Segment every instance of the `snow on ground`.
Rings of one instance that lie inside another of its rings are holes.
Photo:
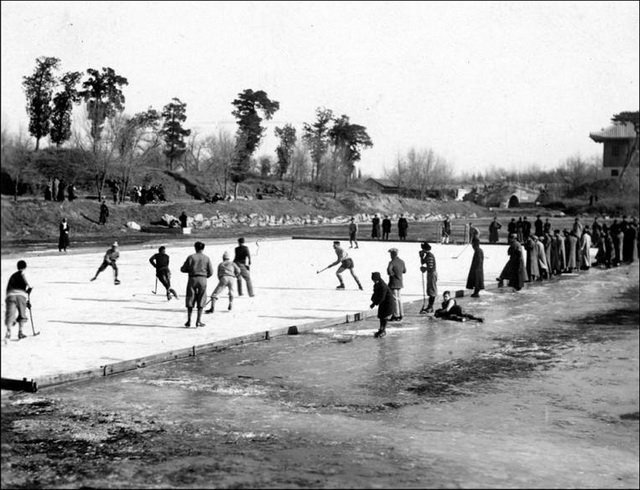
[[[172,285],[181,299],[167,301],[162,285],[158,283],[158,294],[154,296],[155,272],[148,260],[157,250],[157,246],[120,247],[119,272],[120,285],[114,285],[111,267],[102,272],[96,281],[90,282],[110,243],[100,250],[63,254],[56,250],[24,254],[28,278],[34,289],[31,296],[34,327],[42,334],[33,337],[30,322],[26,328],[27,339],[17,342],[17,324],[13,329],[13,340],[2,346],[2,378],[28,379],[95,368],[108,364],[288,326],[298,325],[368,310],[372,291],[371,272],[379,270],[386,279],[386,268],[390,259],[388,248],[396,247],[407,268],[402,296],[404,303],[423,299],[418,243],[388,242],[360,242],[360,249],[348,249],[348,241],[341,242],[355,262],[355,271],[365,290],[360,292],[348,271],[343,274],[346,290],[337,292],[336,266],[319,274],[315,272],[336,260],[331,240],[281,240],[247,241],[253,258],[251,270],[256,297],[236,297],[232,311],[227,310],[228,300],[223,295],[216,305],[216,313],[203,316],[204,328],[185,328],[186,314],[184,299],[187,276],[179,270],[186,257],[194,251],[193,246],[167,245],[167,253],[171,256]],[[432,249],[437,261],[439,291],[464,289],[473,251],[470,246],[434,244]],[[498,245],[482,245],[485,255],[485,285],[492,285],[507,260],[507,247]],[[215,272],[225,250],[233,256],[236,241],[208,243],[204,252],[211,258]],[[6,286],[9,276],[16,271],[16,258],[1,260],[2,288],[2,314],[4,319]],[[209,279],[207,291],[210,295],[218,281],[215,276]]]

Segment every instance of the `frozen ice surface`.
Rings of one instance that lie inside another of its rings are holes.
[[[418,243],[388,242],[360,242],[360,249],[349,249],[348,240],[341,243],[354,261],[356,273],[365,289],[360,292],[348,270],[343,273],[346,290],[337,290],[336,266],[321,273],[315,273],[337,259],[330,240],[301,240],[281,239],[247,243],[252,255],[251,273],[255,296],[236,297],[232,311],[227,311],[228,299],[224,295],[217,301],[215,314],[203,315],[204,328],[184,328],[186,313],[184,298],[187,275],[180,272],[180,267],[194,248],[183,244],[167,245],[167,253],[171,256],[172,286],[181,298],[167,301],[164,289],[158,282],[158,293],[154,296],[155,272],[148,260],[157,250],[157,244],[132,247],[120,246],[119,273],[120,285],[114,285],[112,268],[104,270],[96,281],[90,282],[102,260],[109,243],[103,249],[62,254],[55,250],[23,254],[27,263],[27,276],[34,289],[31,296],[34,327],[42,334],[33,337],[30,323],[25,327],[28,338],[17,342],[17,324],[13,329],[13,340],[2,346],[2,378],[28,379],[100,367],[104,365],[283,327],[298,325],[368,310],[372,291],[371,272],[378,271],[386,278],[386,268],[390,259],[388,248],[396,247],[407,268],[402,293],[403,303],[423,299]],[[433,244],[432,249],[437,261],[439,291],[464,289],[473,251],[470,246]],[[507,259],[507,247],[503,245],[482,245],[485,255],[485,285],[493,285]],[[215,272],[225,250],[233,255],[236,241],[206,244],[205,253],[211,258]],[[4,320],[6,284],[10,275],[16,270],[17,258],[1,260],[2,286],[2,315]],[[208,295],[217,283],[216,273],[208,282]],[[195,325],[195,311],[192,320]]]

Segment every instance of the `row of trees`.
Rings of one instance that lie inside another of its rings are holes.
[[[126,194],[135,167],[157,159],[160,148],[166,159],[167,168],[171,171],[178,165],[208,172],[226,194],[228,181],[235,183],[234,193],[257,164],[253,157],[266,131],[262,120],[270,120],[280,107],[279,102],[271,100],[264,91],[243,90],[231,104],[238,127],[234,136],[221,132],[203,139],[196,134],[190,139],[191,130],[185,128],[186,104],[175,98],[159,112],[152,108],[132,116],[125,115],[125,97],[122,88],[129,84],[126,78],[117,74],[112,68],[88,69],[86,79],[80,84],[81,72],[69,72],[59,75],[60,59],[52,57],[38,57],[33,75],[23,77],[23,86],[27,100],[27,112],[29,116],[29,133],[35,138],[35,151],[39,151],[41,140],[46,137],[58,148],[65,144],[86,152],[87,167],[92,168],[97,192],[101,197],[107,179],[117,178],[123,183],[122,192]],[[348,116],[334,117],[332,110],[321,108],[316,111],[317,121],[304,125],[302,138],[298,140],[295,128],[290,123],[274,130],[279,141],[274,172],[280,179],[290,178],[292,186],[308,177],[317,187],[337,190],[339,183],[348,184],[354,173],[355,165],[361,158],[361,151],[373,145],[365,127],[351,123]],[[73,107],[84,102],[86,126],[83,131],[74,131],[72,124]],[[259,164],[263,173],[272,171],[271,160],[263,157]],[[307,151],[313,164],[308,176],[307,159],[301,156]]]

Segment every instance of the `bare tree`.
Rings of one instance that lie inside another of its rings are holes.
[[[208,136],[205,140],[205,149],[209,156],[205,161],[205,165],[204,169],[206,173],[217,185],[223,196],[226,196],[228,191],[228,184],[230,177],[231,166],[233,161],[236,142],[234,136],[228,131],[221,129],[216,134]]]
[[[17,136],[11,137],[5,127],[2,128],[1,149],[2,168],[8,173],[12,180],[14,201],[17,201],[17,197],[20,191],[20,186],[23,182],[26,175],[30,173],[32,160],[31,155],[34,150],[29,137],[21,128]]]
[[[288,174],[291,181],[291,185],[289,195],[289,199],[293,199],[295,195],[296,186],[304,182],[305,180],[310,178],[312,171],[312,164],[310,156],[310,152],[308,146],[304,143],[294,145],[291,157],[289,170]]]

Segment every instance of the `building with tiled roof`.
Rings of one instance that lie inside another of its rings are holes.
[[[627,158],[627,154],[633,147],[634,141],[637,137],[633,124],[629,122],[623,124],[617,123],[596,132],[592,132],[588,135],[592,140],[598,143],[603,143],[603,166],[606,177],[618,177],[621,173]],[[636,150],[633,156],[632,162],[626,172],[637,177],[640,177],[638,162],[638,151]]]

